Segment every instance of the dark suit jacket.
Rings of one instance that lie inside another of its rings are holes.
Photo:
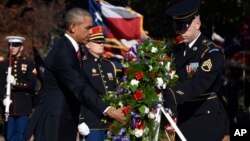
[[[98,92],[93,89],[87,83],[82,77],[81,75],[79,62],[77,58],[76,52],[72,44],[66,36],[65,36],[57,42],[55,44],[45,60],[45,64],[44,83],[43,88],[41,94],[41,99],[36,109],[31,118],[31,120],[27,128],[24,136],[28,139],[33,132],[36,141],[71,141],[75,140],[76,136],[78,122],[78,118],[80,107],[80,103],[93,110],[98,116],[102,115],[104,111],[107,107],[101,100],[99,96]]]

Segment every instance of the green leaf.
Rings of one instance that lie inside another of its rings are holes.
[[[136,90],[138,86],[134,85],[129,85],[130,90],[134,93]]]

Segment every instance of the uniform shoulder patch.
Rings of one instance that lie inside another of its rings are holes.
[[[211,59],[207,59],[209,60],[204,61],[201,66],[202,70],[206,72],[207,72],[211,71],[212,65]]]
[[[209,53],[219,52],[223,52],[222,49],[221,50],[218,46],[217,48],[210,49],[208,53],[211,54]]]

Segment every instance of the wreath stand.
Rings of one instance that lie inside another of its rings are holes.
[[[157,110],[156,117],[156,125],[155,123],[156,134],[153,140],[154,141],[158,141],[160,129],[161,118],[162,114],[166,117],[169,122],[176,132],[179,137],[180,137],[181,141],[187,141],[186,139],[176,124],[172,118],[169,113],[171,112],[169,110],[167,111],[162,104],[158,104],[158,108],[159,107]],[[159,100],[162,101],[162,96],[163,95],[159,94]],[[168,140],[170,141],[170,139],[168,135],[167,136]]]

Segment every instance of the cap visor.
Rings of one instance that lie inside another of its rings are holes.
[[[90,42],[98,43],[99,44],[104,44],[109,42],[105,40],[90,40]]]

